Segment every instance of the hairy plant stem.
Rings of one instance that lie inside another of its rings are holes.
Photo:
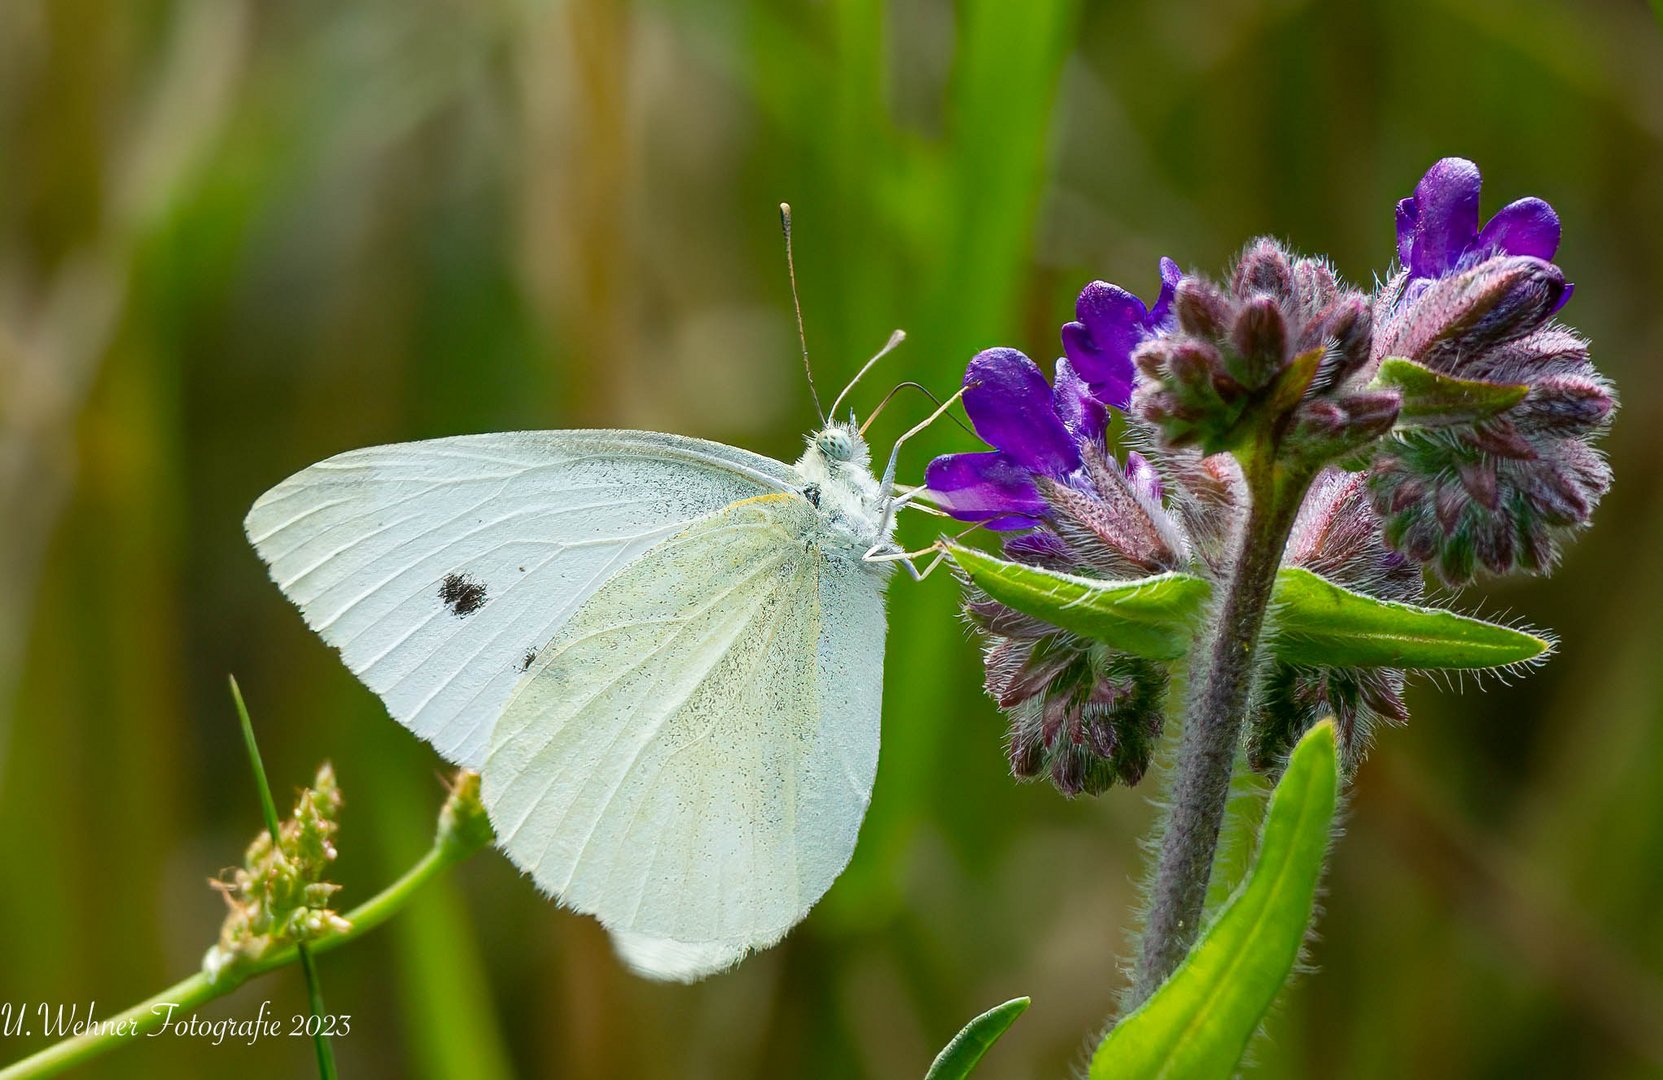
[[[212,980],[205,972],[197,973],[110,1018],[98,1018],[97,1030],[67,1038],[0,1070],[0,1080],[20,1080],[52,1076],[143,1036],[157,1034],[166,1024],[187,1022],[195,1009],[234,990],[255,977],[296,962],[302,956],[300,946],[292,944],[259,959],[230,965]],[[402,908],[423,885],[484,846],[485,838],[460,832],[447,835],[442,831],[431,849],[396,881],[345,916],[351,928],[310,942],[306,950],[313,956],[340,948],[381,924]]]
[[[1222,588],[1219,605],[1192,653],[1192,674],[1171,792],[1150,893],[1150,907],[1129,1002],[1132,1009],[1147,999],[1179,964],[1198,936],[1256,666],[1261,633],[1287,539],[1313,474],[1308,471],[1291,472],[1278,467],[1268,446],[1241,455],[1251,501],[1229,565],[1234,569]]]

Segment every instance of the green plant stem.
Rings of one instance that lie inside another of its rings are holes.
[[[234,701],[273,850],[278,850],[280,842],[280,824],[276,805],[258,746],[249,712],[235,677],[228,676],[229,687]],[[320,980],[313,955],[307,944],[303,940],[295,945],[306,985],[310,1015],[314,1021],[313,1043],[321,1080],[335,1080],[338,1075],[331,1044],[321,1019],[325,1012]]]
[[[1228,801],[1232,774],[1255,671],[1264,621],[1285,546],[1312,474],[1304,470],[1292,474],[1277,467],[1269,446],[1241,455],[1251,503],[1230,564],[1235,571],[1223,585],[1217,609],[1193,654],[1200,663],[1190,685],[1170,800],[1150,894],[1150,907],[1129,1003],[1132,1009],[1146,1000],[1182,960],[1199,934],[1211,872]]]
[[[255,977],[295,962],[301,956],[299,947],[291,945],[260,959],[230,966],[213,980],[200,971],[100,1024],[100,1030],[62,1040],[0,1071],[0,1080],[18,1080],[54,1076],[141,1036],[152,1035],[171,1021],[177,1023],[203,1004],[228,994]],[[426,882],[473,854],[484,844],[441,837],[420,860],[389,886],[346,915],[351,929],[310,942],[310,951],[319,955],[340,948],[380,925],[402,908]],[[125,1024],[125,1034],[113,1034]]]

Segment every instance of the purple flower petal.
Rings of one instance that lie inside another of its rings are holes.
[[[1108,410],[1104,403],[1092,394],[1090,387],[1076,372],[1065,357],[1057,361],[1053,391],[1056,411],[1075,442],[1096,442],[1102,438],[1108,424]]]
[[[1183,271],[1175,261],[1167,257],[1162,257],[1159,264],[1162,284],[1155,304],[1150,308],[1145,323],[1145,329],[1152,331],[1167,329],[1172,316],[1172,304],[1176,289],[1183,277]]]
[[[1414,219],[1407,260],[1411,274],[1417,277],[1437,277],[1456,265],[1474,241],[1478,233],[1481,178],[1478,167],[1466,159],[1450,157],[1435,163],[1417,184],[1410,213]]]
[[[1575,288],[1575,283],[1567,282],[1557,302],[1550,313],[1550,316],[1555,314],[1564,307],[1571,297]]]
[[[1046,508],[1029,472],[1023,465],[1001,451],[944,455],[931,461],[925,472],[926,485],[940,507],[954,517],[966,521],[987,521],[990,528],[1009,529],[1030,527]]]
[[[1531,197],[1517,200],[1498,211],[1485,225],[1478,236],[1478,247],[1516,256],[1532,256],[1551,262],[1559,244],[1561,233],[1560,221],[1552,206],[1543,200]]]
[[[966,370],[964,404],[978,434],[988,443],[1028,469],[1060,479],[1081,466],[1077,446],[1056,410],[1052,390],[1039,368],[1028,357],[1014,349],[996,348],[983,351],[972,359]]]
[[[1151,502],[1157,505],[1161,502],[1163,490],[1161,478],[1156,469],[1140,454],[1135,451],[1128,451],[1124,471],[1131,486]]]
[[[1082,378],[1092,384],[1094,392],[1109,405],[1124,409],[1129,402],[1133,378],[1131,353],[1145,336],[1149,313],[1141,300],[1123,288],[1101,281],[1093,281],[1082,290],[1076,304],[1077,320],[1062,326],[1061,335],[1064,352]]]
[[[1415,200],[1413,195],[1406,199],[1399,199],[1397,205],[1397,256],[1404,266],[1409,266],[1409,248],[1414,245],[1415,233]]]

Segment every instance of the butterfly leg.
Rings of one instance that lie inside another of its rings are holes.
[[[895,489],[894,480],[900,448],[908,441],[925,430],[948,411],[965,393],[969,387],[966,386],[947,399],[927,417],[897,438],[895,442],[881,482],[883,490],[891,492]]]
[[[945,558],[947,553],[940,542],[929,547],[915,551],[886,552],[881,550],[881,546],[875,546],[863,555],[865,561],[874,563],[893,562],[898,563],[916,581],[924,581]],[[934,553],[934,557],[920,569],[912,560]]]
[[[880,484],[880,490],[887,496],[880,531],[886,533],[892,521],[896,503],[893,493],[895,489],[895,476],[900,449],[906,442],[926,429],[949,410],[964,394],[969,387],[965,386],[945,401],[925,419],[901,435],[894,444]]]
[[[899,562],[915,581],[921,581],[928,577],[948,555],[946,540],[938,540],[929,547],[915,551],[887,552],[881,550],[881,545],[876,545],[867,551],[863,557],[868,562]],[[950,538],[956,541],[984,526],[979,522]],[[931,554],[935,556],[920,570],[911,560]]]
[[[916,501],[927,497],[926,489],[919,487],[911,489],[896,497],[890,505],[892,510],[898,510],[904,508],[909,508],[940,517],[946,517],[950,516],[927,501]]]

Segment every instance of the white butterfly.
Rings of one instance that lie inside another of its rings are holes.
[[[453,437],[350,451],[304,469],[258,498],[244,528],[282,590],[396,718],[454,763],[481,771],[484,803],[506,854],[560,902],[599,918],[629,965],[648,977],[693,981],[775,943],[806,914],[848,863],[870,795],[878,756],[884,633],[883,588],[895,563],[924,575],[893,542],[896,510],[917,492],[895,495],[893,454],[880,482],[853,418],[822,427],[794,465],[704,440],[633,431],[520,432]]]

